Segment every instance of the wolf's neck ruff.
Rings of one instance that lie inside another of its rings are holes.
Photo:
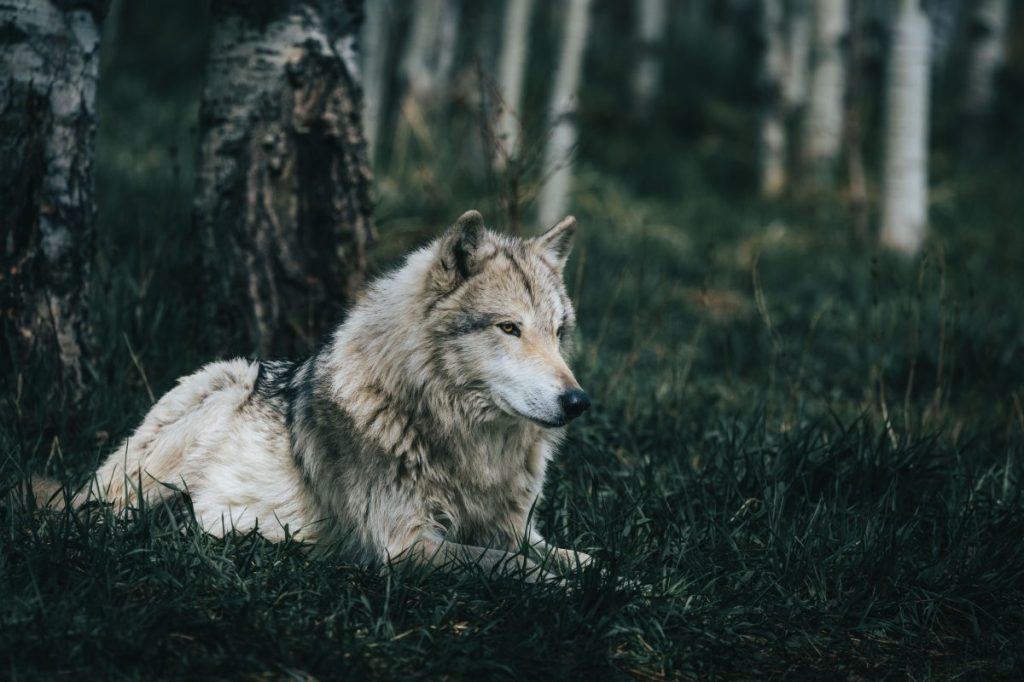
[[[510,417],[496,405],[485,383],[460,374],[446,362],[443,346],[437,344],[438,333],[422,323],[437,303],[429,297],[429,280],[437,255],[430,249],[410,255],[403,267],[371,286],[345,323],[337,331],[321,357],[313,359],[317,376],[329,379],[330,391],[325,395],[350,417],[359,436],[375,443],[399,462],[398,479],[417,478],[433,464],[453,464],[452,459],[461,459],[488,430],[505,430],[512,439],[523,443],[544,438],[554,442],[557,433],[543,434],[540,428],[523,419]]]

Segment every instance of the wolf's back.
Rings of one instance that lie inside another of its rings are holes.
[[[72,505],[77,507],[91,500],[110,503],[117,512],[138,501],[139,494],[148,503],[156,502],[174,493],[173,486],[188,485],[190,463],[188,455],[195,446],[223,428],[224,415],[244,404],[252,394],[258,364],[239,359],[208,364],[195,373],[184,378],[152,407],[140,426],[107,457],[90,479],[72,498]],[[41,477],[32,477],[31,486],[37,505],[58,509],[64,507],[65,495],[57,482]]]

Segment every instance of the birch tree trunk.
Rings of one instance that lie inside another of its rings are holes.
[[[945,68],[957,34],[957,24],[962,11],[963,0],[929,0],[927,9],[931,23],[931,58],[934,72],[939,72]],[[972,3],[977,0],[967,0]]]
[[[366,270],[368,249],[373,239],[370,195],[371,178],[360,122],[362,105],[356,74],[355,38],[361,13],[359,0],[325,3],[271,0],[218,0],[213,3],[210,52],[201,112],[202,142],[197,211],[216,327],[249,325],[264,355],[308,350],[353,299]]]
[[[768,197],[777,197],[784,191],[786,184],[786,130],[782,94],[786,65],[784,38],[785,34],[785,20],[783,12],[782,0],[761,0],[761,42],[763,46],[759,81],[760,115],[760,182],[762,194]]]
[[[787,110],[792,111],[800,108],[805,104],[807,96],[812,28],[812,14],[809,0],[790,0],[787,16],[786,53],[786,63],[784,80],[783,97]]]
[[[965,139],[967,145],[976,149],[983,143],[985,125],[989,120],[995,100],[996,77],[1006,58],[1009,15],[1009,0],[977,0],[971,18],[970,32],[971,40],[969,51],[964,98],[962,111]]]
[[[403,110],[415,129],[419,124],[417,119],[424,118],[441,102],[445,101],[451,88],[451,75],[458,35],[459,9],[457,0],[417,0],[413,7],[412,23],[402,66],[402,70],[406,83],[406,95]]]
[[[637,35],[640,52],[640,56],[635,66],[632,78],[632,87],[634,95],[634,114],[642,119],[648,115],[658,91],[661,78],[661,59],[660,50],[668,25],[667,0],[641,0],[637,8]]]
[[[924,241],[927,219],[927,141],[929,125],[930,53],[930,24],[920,0],[898,0],[888,69],[881,237],[882,245],[910,254],[917,253]]]
[[[5,361],[12,356],[18,368],[44,360],[59,366],[65,395],[74,398],[81,394],[85,356],[89,338],[86,293],[94,244],[95,221],[93,155],[96,126],[95,99],[103,2],[62,3],[45,0],[8,0],[0,4],[0,234],[0,304],[3,332],[0,348]]]
[[[863,146],[863,114],[862,109],[864,105],[863,82],[865,3],[859,0],[853,0],[851,7],[851,26],[849,34],[847,54],[847,87],[844,138],[845,157],[847,172],[848,192],[855,236],[863,243],[867,243],[869,238],[869,214],[867,176],[864,165]]]
[[[371,164],[374,160],[378,134],[386,108],[385,94],[388,90],[387,68],[391,39],[392,14],[393,10],[391,0],[370,0],[366,5],[366,18],[362,33],[363,39],[360,48],[362,60],[361,81],[362,79],[364,106],[364,128],[367,147],[367,156]]]
[[[571,158],[577,139],[576,115],[578,86],[581,76],[589,23],[591,0],[568,0],[567,14],[564,21],[565,31],[549,112],[549,137],[545,150],[543,169],[544,184],[539,199],[538,218],[542,226],[553,225],[565,215],[568,206],[571,181]]]
[[[527,36],[533,8],[533,0],[507,0],[501,51],[498,69],[499,84],[501,100],[498,104],[499,109],[496,128],[496,141],[500,149],[493,156],[493,164],[496,170],[504,169],[510,161],[518,155],[522,132],[521,125],[523,86],[529,45]]]
[[[812,179],[830,185],[842,146],[845,76],[844,42],[848,29],[848,0],[814,0],[813,27],[813,63],[806,110],[804,115],[801,158],[804,165],[813,174]]]

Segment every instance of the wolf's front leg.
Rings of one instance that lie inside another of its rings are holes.
[[[419,564],[448,569],[476,566],[480,568],[490,577],[501,577],[522,578],[527,582],[533,583],[544,582],[561,582],[558,576],[547,571],[534,561],[520,553],[452,542],[440,537],[426,536],[418,539],[410,546],[395,557],[398,561],[409,560]]]
[[[564,571],[577,571],[591,565],[594,558],[585,552],[557,547],[547,542],[540,534],[534,530],[529,533],[529,545],[528,549],[530,556],[543,565],[550,565],[552,562]]]

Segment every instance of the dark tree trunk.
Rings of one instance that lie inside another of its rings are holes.
[[[373,239],[370,172],[361,125],[362,93],[356,78],[355,53],[362,7],[358,0],[312,2],[273,0],[214,0],[206,87],[201,112],[202,144],[197,213],[206,259],[215,329],[250,328],[262,354],[287,354],[310,349],[353,299],[367,268],[367,251]]]
[[[94,243],[95,222],[93,152],[96,124],[95,97],[99,56],[99,24],[104,1],[67,3],[44,0],[0,0],[0,304],[3,332],[0,347],[3,365],[14,362],[14,372],[2,371],[5,380],[39,363],[60,366],[65,396],[80,396],[89,331],[86,309],[86,292]]]

